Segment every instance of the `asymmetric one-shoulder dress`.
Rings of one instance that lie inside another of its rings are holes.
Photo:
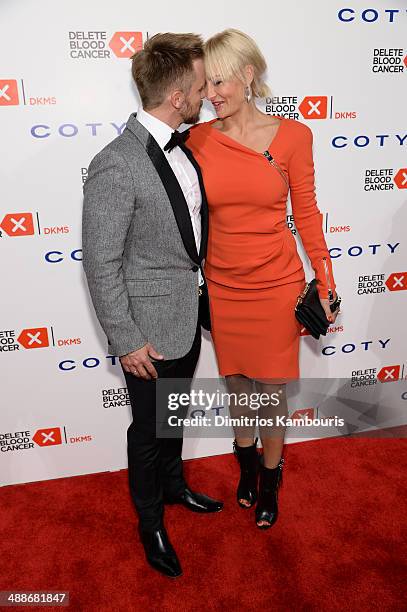
[[[328,297],[328,288],[335,290],[332,266],[322,227],[322,216],[316,203],[314,169],[312,149],[313,137],[309,127],[296,120],[277,117],[281,121],[276,134],[268,149],[268,157],[241,144],[212,126],[216,119],[192,127],[186,145],[191,149],[201,168],[209,207],[209,235],[205,271],[208,286],[212,324],[212,334],[220,375],[241,374],[254,379],[294,379],[299,377],[299,344],[301,328],[295,317],[294,310],[297,298],[305,286],[305,275],[294,237],[286,222],[288,193],[290,192],[294,222],[315,273],[320,297]]]

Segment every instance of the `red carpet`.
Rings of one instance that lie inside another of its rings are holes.
[[[253,512],[241,510],[234,501],[237,467],[233,455],[186,461],[186,472],[191,486],[225,500],[225,511],[216,515],[195,515],[180,506],[166,508],[166,524],[184,570],[184,575],[176,580],[163,577],[147,566],[136,533],[136,521],[127,492],[127,471],[108,473],[7,487],[1,490],[0,522],[2,526],[0,590],[70,590],[71,610],[98,611],[159,611],[196,612],[218,610],[329,611],[406,610],[406,484],[407,456],[405,439],[340,438],[287,445],[285,451],[284,483],[280,493],[280,519],[270,531],[262,532],[255,527]]]

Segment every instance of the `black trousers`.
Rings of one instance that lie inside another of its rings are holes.
[[[164,508],[163,495],[176,496],[182,493],[186,486],[183,474],[182,458],[181,458],[183,442],[182,436],[174,438],[156,438],[156,381],[140,379],[124,371],[131,404],[133,420],[127,431],[128,469],[130,493],[139,516],[140,528],[147,530],[159,529],[162,524]],[[153,362],[159,378],[172,378],[193,379],[201,348],[201,327],[198,323],[192,347],[186,355],[178,359]],[[191,388],[189,383],[186,392]]]

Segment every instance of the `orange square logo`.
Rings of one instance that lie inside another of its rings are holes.
[[[388,366],[383,366],[377,375],[377,379],[382,383],[398,381],[400,376],[400,365],[392,365]]]
[[[17,340],[23,347],[27,349],[43,348],[49,346],[49,341],[48,332],[47,328],[31,328],[22,330]]]
[[[0,224],[0,228],[3,229],[6,234],[11,237],[30,235],[34,235],[34,228],[33,217],[32,213],[26,213],[10,213],[6,214]]]
[[[302,115],[306,119],[327,119],[327,105],[328,100],[327,96],[306,96],[298,107]]]
[[[407,189],[407,168],[401,168],[396,174],[394,178],[395,183],[399,189]]]
[[[129,58],[137,52],[143,49],[142,32],[116,32],[113,36],[109,43],[109,46],[115,55],[120,58]]]
[[[291,419],[303,419],[306,417],[310,418],[308,419],[313,419],[315,414],[315,409],[313,408],[305,408],[303,409],[298,409],[293,412],[290,416]]]
[[[12,79],[8,80],[0,80],[0,105],[7,106],[18,105],[19,101],[17,81]]]
[[[385,282],[387,288],[391,291],[396,291],[407,290],[407,271],[403,272],[395,272],[391,273]]]
[[[46,428],[37,430],[33,436],[32,439],[37,445],[42,447],[47,446],[58,445],[62,444],[61,428],[57,427],[55,428]]]

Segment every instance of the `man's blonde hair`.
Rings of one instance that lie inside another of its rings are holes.
[[[225,81],[235,78],[240,79],[245,85],[246,81],[244,70],[245,66],[252,65],[254,72],[254,77],[251,85],[253,96],[262,98],[270,95],[270,90],[263,78],[265,72],[267,68],[266,62],[264,57],[254,40],[246,34],[236,29],[231,28],[223,31],[213,36],[206,41],[204,45],[205,57],[205,66],[208,79],[220,78]]]

